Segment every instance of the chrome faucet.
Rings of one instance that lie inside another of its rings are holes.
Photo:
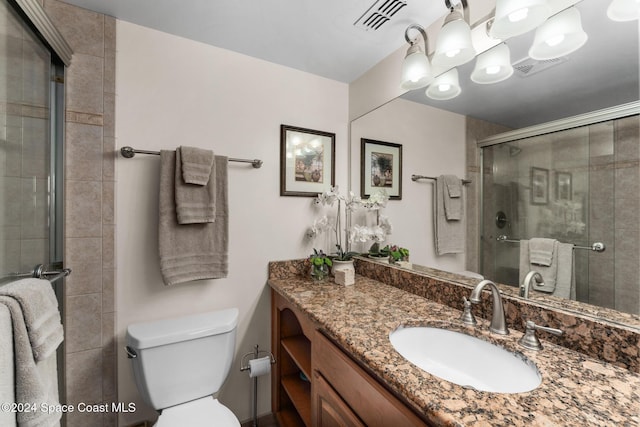
[[[544,282],[542,275],[538,272],[533,270],[528,272],[523,282],[520,286],[519,292],[519,296],[526,298],[528,297],[531,284],[535,279],[535,283],[539,284],[543,284]]]
[[[493,310],[492,317],[489,330],[497,334],[506,335],[510,333],[507,327],[503,304],[500,292],[495,284],[489,280],[483,280],[476,285],[471,294],[469,300],[474,304],[479,304],[481,301],[481,293],[485,286],[489,285],[492,294]]]

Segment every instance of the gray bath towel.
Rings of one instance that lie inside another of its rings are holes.
[[[174,189],[176,157],[176,152],[162,150],[161,155],[159,209],[159,251],[161,272],[166,286],[196,280],[223,278],[228,276],[228,218],[227,195],[227,158],[222,156],[215,156],[216,186],[215,186],[217,205],[214,223],[178,224],[175,204]]]
[[[548,267],[552,265],[553,258],[556,254],[554,252],[557,246],[557,240],[546,238],[533,238],[529,240],[529,259],[531,264],[535,265]]]
[[[215,176],[212,172],[212,168],[214,164],[214,151],[191,147],[182,146],[178,148],[181,160],[182,176],[184,183],[204,186],[209,182],[210,176]]]
[[[443,175],[438,178],[443,180],[445,185],[443,195],[443,199],[446,219],[450,221],[457,220],[461,220],[463,215],[463,211],[462,184],[461,179],[454,175]]]
[[[450,253],[463,253],[465,245],[465,233],[464,222],[461,220],[447,220],[444,203],[446,189],[444,180],[440,176],[436,181],[436,187],[434,193],[434,228],[436,252],[439,255]]]
[[[54,352],[63,340],[63,329],[57,300],[50,282],[42,279],[28,278],[9,283],[0,287],[0,295],[14,298],[20,305],[27,331],[34,358],[36,362],[46,359]]]
[[[550,266],[543,266],[531,263],[530,252],[530,240],[520,240],[520,263],[519,280],[522,284],[527,273],[533,270],[538,271],[543,277],[544,283],[539,284],[534,282],[533,287],[534,290],[568,298],[575,298],[575,281],[573,255],[573,244],[561,243],[554,240],[554,253]]]
[[[179,148],[175,153],[174,179],[173,184],[175,187],[175,201],[178,224],[208,223],[215,221],[216,213],[216,188],[217,184],[215,175],[215,163],[210,169],[211,175],[207,181],[206,185],[186,183],[183,174],[183,162],[181,156],[181,151]]]
[[[18,425],[22,427],[41,427],[58,426],[62,413],[57,411],[41,411],[42,404],[54,407],[58,405],[56,359],[55,351],[46,359],[37,363],[34,359],[25,322],[25,317],[18,301],[8,296],[0,296],[0,303],[6,306],[10,312],[13,328],[15,399],[16,403],[24,403],[29,405],[29,411],[19,411],[16,416]]]

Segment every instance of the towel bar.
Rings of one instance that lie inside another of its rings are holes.
[[[4,276],[0,277],[0,280],[7,279],[13,279],[27,278],[29,277],[34,278],[45,279],[52,283],[53,283],[63,277],[70,275],[72,271],[70,268],[64,268],[59,270],[47,271],[46,272],[43,264],[37,264],[31,272],[17,273],[10,273]],[[47,276],[53,276],[51,277],[45,277]]]
[[[589,246],[582,246],[574,245],[573,248],[578,249],[590,250],[596,252],[604,252],[606,248],[605,244],[601,242],[596,242]],[[500,235],[495,239],[499,242],[520,243],[521,240],[515,239],[511,239],[505,235]]]
[[[435,180],[438,178],[434,177],[426,176],[413,174],[411,177],[412,181],[417,181],[421,179],[424,179]],[[463,185],[466,185],[472,183],[472,180],[466,179],[461,179]]]
[[[137,154],[141,154],[160,155],[160,152],[158,151],[141,150],[135,149],[129,146],[123,146],[120,151],[122,156],[126,158],[133,158]],[[260,168],[264,161],[257,159],[249,159],[229,158],[228,160],[232,162],[251,163],[254,168]]]

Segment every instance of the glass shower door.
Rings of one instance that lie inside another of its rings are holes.
[[[56,159],[53,142],[51,97],[52,79],[52,60],[50,52],[23,22],[21,18],[7,2],[0,2],[0,277],[2,281],[13,280],[12,273],[30,272],[36,264],[50,264],[61,260],[57,249],[61,243],[54,241],[56,227],[51,219],[56,217],[51,210],[54,195],[53,191],[52,166]]]

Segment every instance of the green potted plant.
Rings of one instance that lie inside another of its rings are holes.
[[[333,261],[322,250],[318,250],[314,248],[314,253],[309,256],[308,260],[311,266],[311,275],[314,280],[319,281],[324,281],[329,274],[330,268],[333,264]]]
[[[369,257],[378,261],[387,262],[389,261],[389,255],[387,247],[381,249],[379,242],[374,242],[371,246],[368,253]]]

